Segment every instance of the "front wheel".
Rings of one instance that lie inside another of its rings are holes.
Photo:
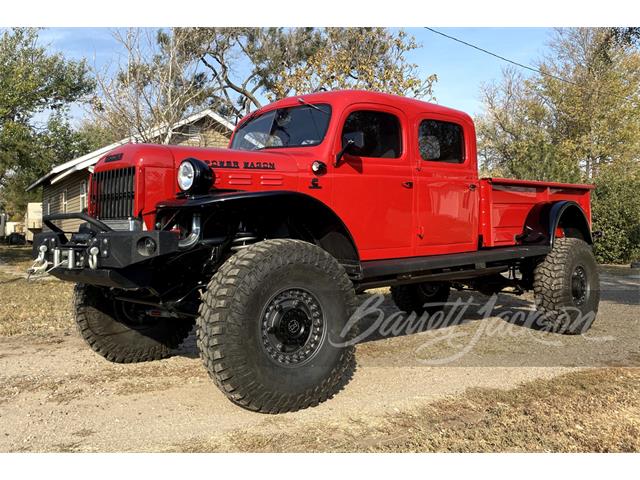
[[[591,327],[597,313],[600,295],[599,288],[599,276],[597,266],[592,249],[587,243],[578,238],[556,238],[552,251],[534,269],[534,293],[540,316],[538,320],[538,326],[553,332],[572,335],[584,333]]]
[[[120,363],[130,363],[157,360],[168,357],[173,349],[177,348],[189,334],[194,324],[194,320],[169,317],[154,317],[147,314],[148,307],[116,299],[109,292],[107,288],[81,284],[76,284],[74,291],[74,306],[76,323],[81,336],[93,350],[111,362]]]
[[[205,366],[218,387],[233,402],[247,409],[267,413],[294,411],[318,404],[334,395],[349,380],[354,367],[353,348],[348,341],[352,334],[345,335],[346,324],[355,309],[356,299],[354,289],[343,267],[329,254],[315,245],[296,240],[278,239],[256,243],[236,253],[225,262],[213,277],[203,298],[197,323],[198,346]]]

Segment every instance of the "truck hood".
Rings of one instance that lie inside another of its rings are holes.
[[[257,151],[245,151],[216,148],[203,148],[166,145],[128,144],[111,151],[98,162],[95,168],[95,173],[105,172],[110,179],[114,176],[106,172],[135,167],[135,216],[142,214],[148,226],[152,225],[155,206],[161,201],[175,198],[181,193],[177,185],[176,174],[181,162],[189,158],[195,158],[208,164],[213,172],[213,188],[221,190],[297,190],[301,171],[310,171],[310,164],[319,157],[319,152],[311,147]]]
[[[103,170],[125,166],[171,168],[176,170],[182,161],[188,158],[195,158],[203,161],[211,166],[214,171],[221,170],[237,171],[248,170],[275,170],[285,172],[295,171],[298,165],[297,159],[315,156],[308,152],[303,151],[308,149],[272,149],[260,151],[251,151],[233,150],[221,148],[206,148],[166,145],[144,144],[126,144],[111,151],[99,160],[96,166],[96,170]]]
[[[219,148],[194,148],[174,146],[169,146],[174,158],[174,165],[176,169],[183,160],[187,158],[196,158],[210,165],[214,172],[221,170],[238,171],[249,170],[279,171],[283,172],[296,170],[297,166],[296,157],[287,150],[283,149],[274,149],[259,151],[250,151],[234,150]]]
[[[300,167],[300,163],[308,162],[311,157],[308,152],[299,153],[300,148],[294,153],[289,149],[275,149],[260,151],[245,151],[214,148],[208,149],[181,147],[169,147],[173,155],[174,165],[176,171],[181,162],[188,158],[196,158],[208,164],[212,169],[214,176],[213,187],[220,189],[254,189],[266,187],[275,187],[291,189],[295,189],[297,185],[297,173]]]

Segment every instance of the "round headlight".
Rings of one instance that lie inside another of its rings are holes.
[[[190,194],[205,193],[211,188],[213,176],[211,168],[203,161],[193,158],[188,158],[183,161],[178,168],[177,177],[177,182],[180,189],[184,192]]]
[[[195,170],[191,162],[187,161],[183,161],[179,167],[178,172],[178,185],[182,191],[186,191],[190,189],[193,185],[195,178]]]

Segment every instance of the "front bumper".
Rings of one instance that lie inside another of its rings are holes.
[[[49,273],[63,280],[113,287],[130,289],[148,286],[151,280],[152,272],[149,264],[151,260],[178,252],[180,247],[178,236],[175,232],[154,230],[148,231],[115,231],[103,223],[84,214],[61,214],[45,216],[42,221],[52,230],[35,235],[33,243],[33,257],[46,263]],[[71,218],[77,218],[85,220],[87,224],[82,225],[79,232],[72,234],[70,238],[51,221]]]

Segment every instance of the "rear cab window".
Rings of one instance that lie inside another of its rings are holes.
[[[462,126],[456,123],[444,121],[427,119],[421,122],[419,126],[418,137],[418,145],[421,158],[426,161],[439,162],[455,164],[462,164],[465,160],[464,135]]]

